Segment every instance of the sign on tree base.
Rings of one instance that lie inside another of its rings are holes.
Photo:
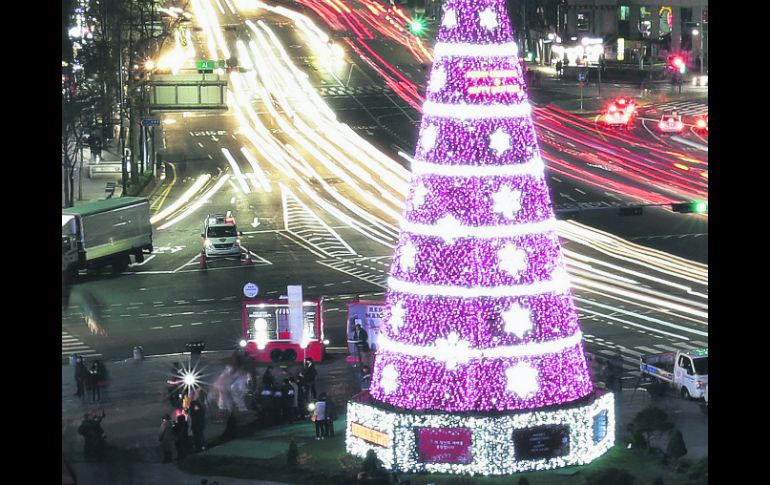
[[[397,408],[374,400],[366,391],[357,395],[347,404],[346,452],[364,458],[369,449],[373,449],[386,468],[409,473],[435,473],[501,475],[587,464],[605,453],[614,445],[615,413],[614,394],[598,390],[591,396],[569,404],[526,411],[510,412],[497,414],[477,413],[416,412]]]

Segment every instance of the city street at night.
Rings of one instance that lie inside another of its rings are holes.
[[[708,431],[708,137],[707,2],[686,2],[665,8],[606,2],[609,21],[590,20],[576,3],[491,0],[194,0],[182,2],[119,0],[70,0],[64,4],[62,172],[62,421],[63,483],[236,483],[395,483],[392,471],[414,484],[451,483],[453,474],[472,475],[466,483],[514,483],[526,474],[532,483],[665,483],[707,483]],[[323,392],[336,404],[336,436],[318,427]],[[297,377],[301,426],[285,421],[293,411],[284,377]],[[318,384],[311,390],[302,359],[317,352]],[[372,375],[362,368],[356,323],[363,324],[367,363]],[[638,428],[645,414],[661,411],[649,431]],[[608,122],[618,109],[627,119],[619,129]],[[615,22],[626,31],[600,31]],[[274,421],[271,409],[290,409]],[[540,443],[525,450],[525,436]],[[173,362],[185,366],[168,377]],[[166,442],[175,459],[166,464]],[[205,425],[205,448],[197,444]],[[296,440],[298,458],[287,449]],[[265,374],[272,364],[275,384]]]

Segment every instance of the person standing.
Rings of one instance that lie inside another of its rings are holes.
[[[273,366],[268,366],[262,378],[262,386],[263,388],[272,390],[275,385],[275,379],[273,375],[272,376],[272,372]]]
[[[353,340],[355,344],[360,363],[364,364],[367,355],[369,351],[368,336],[367,332],[365,331],[360,323],[356,323],[353,333]]]
[[[89,388],[91,392],[92,402],[100,401],[101,397],[101,387],[99,384],[99,377],[100,379],[98,361],[94,361],[91,365],[91,369],[89,371],[87,383]]]
[[[204,436],[205,420],[205,409],[199,400],[195,400],[191,402],[190,411],[191,427],[193,440],[194,452],[197,452],[205,450],[205,440]]]
[[[323,400],[326,402],[326,423],[325,436],[330,438],[334,436],[334,422],[337,418],[336,406],[331,398],[327,397]],[[322,398],[326,395],[322,394]]]
[[[104,443],[104,432],[100,424],[105,415],[103,411],[101,417],[95,415],[94,413],[88,412],[84,416],[80,426],[77,431],[84,439],[84,454],[86,459],[93,459],[97,461],[101,460]]]
[[[184,414],[180,414],[177,419],[173,429],[177,453],[177,461],[181,460],[187,456],[189,448],[188,424]]]
[[[556,63],[556,69],[557,79],[561,79],[562,75],[563,64],[561,60],[558,60]]]
[[[99,360],[95,360],[94,364],[96,371],[96,381],[98,389],[99,400],[100,401],[103,390],[106,394],[106,388],[108,384],[108,379],[107,370],[103,362]]]
[[[302,381],[302,385],[304,389],[304,393],[307,398],[309,392],[313,399],[316,399],[316,391],[315,382],[317,375],[317,371],[311,358],[306,358],[304,362],[304,367],[300,374]]]
[[[74,395],[81,398],[85,396],[85,388],[86,382],[88,378],[89,373],[87,368],[83,360],[82,356],[77,356],[76,361],[75,371],[75,375],[77,391]]]
[[[293,405],[296,397],[296,394],[288,378],[285,378],[281,387],[282,397],[281,408],[282,406],[282,420],[286,423],[293,423],[295,414]]]
[[[372,375],[369,366],[363,366],[361,369],[361,374],[359,378],[360,382],[360,387],[361,391],[369,390]]]
[[[175,440],[173,425],[171,417],[167,414],[163,416],[160,428],[159,441],[161,444],[161,448],[163,455],[163,463],[170,463],[173,459],[173,452]]]
[[[326,430],[326,420],[327,416],[326,411],[326,406],[325,395],[323,392],[316,403],[313,412],[313,419],[315,423],[316,433],[316,440],[320,440],[325,438],[327,433]]]

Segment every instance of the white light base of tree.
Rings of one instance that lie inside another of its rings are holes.
[[[374,400],[367,392],[361,393],[348,402],[346,430],[346,452],[364,458],[369,449],[374,450],[386,469],[412,473],[422,472],[479,475],[503,475],[527,471],[552,469],[589,463],[605,453],[615,444],[615,402],[613,393],[597,390],[592,396],[565,405],[511,413],[487,414],[428,412],[415,413],[392,407]]]

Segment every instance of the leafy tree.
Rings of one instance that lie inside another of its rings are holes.
[[[628,425],[628,429],[635,438],[643,437],[643,443],[637,443],[642,444],[648,449],[650,446],[650,442],[653,436],[657,433],[668,431],[673,428],[673,424],[669,422],[667,414],[661,408],[650,406],[638,413]]]

